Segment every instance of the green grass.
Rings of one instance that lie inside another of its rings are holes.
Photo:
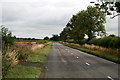
[[[95,51],[87,49],[74,46],[69,45],[64,43],[60,43],[62,44],[69,47],[80,50],[81,51],[94,55],[105,59],[116,63],[120,63],[120,59],[111,55],[101,52],[97,51]]]
[[[42,70],[42,66],[40,67],[26,66],[19,64],[18,64],[12,68],[9,69],[8,74],[4,77],[7,78],[39,78],[40,74]],[[32,53],[31,52],[30,57],[28,57],[27,61],[32,62],[37,62],[44,63],[46,60],[48,54],[50,50],[52,43],[47,45],[43,48],[38,50],[34,53]]]
[[[30,54],[30,55],[27,60],[29,62],[38,62],[43,63],[47,60],[46,59],[47,56],[50,51],[50,49],[52,44],[49,44],[47,45],[43,48],[39,50],[38,50],[34,53]]]
[[[41,67],[34,67],[28,66],[30,67],[26,66],[25,66],[18,64],[13,68],[11,68],[8,72],[7,76],[4,78],[39,78],[41,72],[39,71],[41,71]]]

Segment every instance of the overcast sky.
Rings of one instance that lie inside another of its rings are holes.
[[[72,15],[77,13],[82,10],[87,8],[88,5],[90,5],[90,1],[94,1],[92,0],[2,0],[2,24],[10,30],[13,34],[14,35],[18,37],[28,37],[39,38],[43,38],[46,36],[47,36],[51,37],[53,33],[54,34],[59,34],[65,26],[72,16]],[[107,23],[105,24],[107,33],[112,34],[118,35],[118,18],[110,19],[110,17],[107,17]]]

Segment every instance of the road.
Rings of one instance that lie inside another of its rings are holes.
[[[80,50],[73,49],[71,48],[58,43],[53,43],[50,53],[48,56],[47,60],[42,73],[41,76],[41,78],[92,78],[92,80],[99,78],[106,78],[108,80],[119,80],[114,78],[118,78],[118,64],[111,62],[107,60],[105,60],[101,58],[88,54],[84,52],[78,51]]]

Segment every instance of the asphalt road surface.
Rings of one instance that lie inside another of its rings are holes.
[[[50,53],[48,56],[47,60],[42,73],[40,78],[92,78],[93,80],[97,78],[106,78],[108,80],[117,80],[114,78],[118,78],[118,64],[111,62],[107,60],[105,60],[101,58],[88,54],[84,52],[78,51],[80,50],[73,49],[71,48],[58,43],[53,43]]]

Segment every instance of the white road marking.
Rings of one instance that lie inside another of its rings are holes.
[[[110,79],[110,80],[114,80],[112,77],[108,76],[106,77]]]
[[[47,65],[45,68],[47,69]]]
[[[90,64],[86,62],[86,63],[89,67]]]

